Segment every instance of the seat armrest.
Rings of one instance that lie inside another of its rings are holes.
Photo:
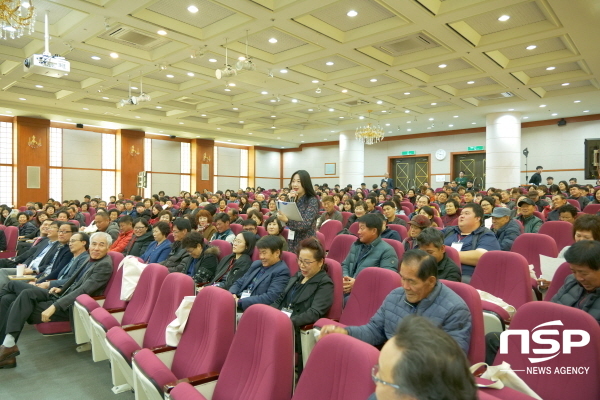
[[[219,372],[211,372],[209,373],[203,374],[181,379],[175,382],[169,383],[163,386],[164,393],[169,393],[177,384],[186,382],[194,386],[200,385],[212,382],[219,379]]]
[[[130,331],[142,329],[147,328],[147,325],[149,324],[143,323],[141,324],[135,324],[122,326],[122,329],[125,331]]]
[[[126,308],[116,308],[112,309],[108,309],[106,310],[107,312],[112,314],[114,313],[125,312]]]
[[[306,325],[305,325],[301,327],[300,326],[300,330],[305,331],[313,329],[314,325],[315,324],[308,324]]]
[[[102,300],[106,299],[106,296],[96,296],[92,297],[92,299],[98,301],[98,300]]]
[[[157,354],[170,351],[174,351],[178,348],[171,346],[159,346],[161,347],[156,347],[148,349],[151,351],[155,354]]]

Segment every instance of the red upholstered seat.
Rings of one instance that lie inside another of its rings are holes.
[[[574,242],[572,227],[574,226],[570,223],[565,221],[546,221],[540,228],[538,233],[545,234],[551,237],[555,240],[558,252],[560,252],[564,247],[572,245]]]
[[[569,263],[563,262],[556,271],[553,278],[552,278],[550,286],[547,291],[544,298],[545,301],[551,301],[554,296],[563,285],[567,277],[572,274],[571,268]]]
[[[232,253],[232,244],[224,240],[214,240],[210,242],[210,246],[218,247],[219,249],[219,253],[218,257],[219,261],[226,256]]]
[[[398,271],[404,254],[404,247],[402,243],[400,241],[392,239],[385,239],[385,238],[382,240],[392,246],[396,253],[398,258]]]
[[[343,228],[342,223],[336,220],[328,220],[320,227],[319,231],[323,234],[325,238],[325,242],[324,246],[326,251],[329,251],[331,248],[331,244],[333,240],[336,236]]]
[[[285,262],[288,267],[290,271],[290,275],[292,276],[296,274],[299,270],[299,268],[296,254],[293,253],[288,251],[282,251],[281,255],[281,259]]]
[[[335,260],[340,264],[344,261],[348,254],[350,250],[352,245],[358,239],[353,235],[346,235],[342,234],[335,237],[332,242],[331,247],[327,255],[327,259],[331,259]]]

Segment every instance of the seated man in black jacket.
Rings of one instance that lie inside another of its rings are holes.
[[[432,227],[424,228],[416,239],[419,248],[436,258],[438,274],[437,278],[452,281],[461,282],[461,271],[454,261],[448,257],[445,250],[444,239],[442,232],[437,229]]]

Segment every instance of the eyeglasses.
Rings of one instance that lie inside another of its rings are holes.
[[[236,239],[233,242],[234,246],[236,244],[244,244],[245,242],[244,240]]]
[[[298,259],[298,263],[301,264],[305,266],[309,266],[314,263],[318,261],[316,260],[310,261],[306,260]]]
[[[73,232],[71,230],[67,231],[63,230],[59,230],[58,233],[61,234],[72,234]]]
[[[142,226],[142,227],[137,226],[133,228],[135,229],[133,230],[140,230],[148,228],[146,226]]]
[[[384,385],[389,386],[398,390],[400,390],[400,386],[397,385],[392,383],[387,382],[381,379],[377,376],[379,371],[379,365],[377,364],[375,365],[374,365],[371,371],[372,380],[373,380],[375,384],[380,383]]]

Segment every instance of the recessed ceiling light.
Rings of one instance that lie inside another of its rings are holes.
[[[410,113],[410,110],[406,110],[403,112],[407,113]]]
[[[476,124],[476,122],[472,122],[472,124]]]
[[[244,121],[239,121],[239,123],[244,123]]]
[[[266,91],[261,91],[261,94],[264,95],[268,94],[268,92]]]
[[[84,107],[83,110],[89,110],[89,108]]]
[[[286,69],[282,69],[281,68],[280,73],[286,73],[289,71]]]
[[[251,135],[254,133],[250,132],[247,134]]]
[[[511,17],[507,15],[503,15],[499,17],[498,20],[503,22],[509,20],[510,18]]]
[[[409,124],[412,122],[410,120],[406,122]]]
[[[361,120],[365,118],[364,116],[359,116],[360,121]]]
[[[36,88],[43,88],[43,86],[41,85],[35,85]]]
[[[133,90],[137,90],[138,88],[134,86],[132,86],[131,89]]]
[[[235,107],[232,109],[236,111],[239,109],[236,107]]]
[[[551,66],[549,67],[548,67],[545,69],[550,71],[555,69],[557,67]]]
[[[384,102],[380,100],[379,101],[378,99],[377,104],[381,104]]]
[[[523,118],[523,119],[527,119],[530,118],[526,116],[524,117]]]
[[[412,93],[408,92],[405,92],[404,95],[409,95]]]
[[[455,125],[451,124],[450,123],[449,127],[453,127]]]
[[[189,12],[194,13],[198,12],[199,11],[198,7],[197,7],[194,5],[190,5],[187,9]]]
[[[370,78],[370,82],[375,82],[379,81],[375,78],[372,78],[371,80]]]
[[[330,62],[326,62],[327,67],[328,66],[330,66],[334,65],[334,62],[328,61]]]
[[[341,119],[344,119],[344,117],[342,116],[338,117]]]
[[[163,131],[159,131],[159,133],[163,133]]]
[[[409,128],[409,129],[406,130],[409,131],[409,132],[413,130]]]
[[[276,118],[276,115],[271,115],[271,118]]]
[[[174,78],[174,75],[170,74],[167,74],[166,77],[169,78]]]
[[[346,93],[349,91],[347,89],[343,89],[342,92],[342,93]]]
[[[157,33],[158,34],[162,36],[167,35],[167,32],[163,30],[158,30]]]
[[[434,106],[438,104],[434,102],[435,103],[431,103],[432,106]]]
[[[156,106],[157,109],[162,109],[162,106]]]
[[[540,108],[547,107],[545,106],[547,105],[543,104],[539,106]]]
[[[183,122],[179,122],[179,124],[183,125],[184,123]]]
[[[312,83],[319,83],[319,80],[312,80]]]
[[[291,102],[296,103],[299,101],[296,99],[292,99]]]
[[[570,83],[564,83],[560,86],[566,86],[570,85]]]
[[[329,139],[324,139],[324,141],[327,141]]]
[[[270,38],[268,41],[273,44],[278,42],[279,41],[275,38]]]
[[[271,129],[276,129],[276,127],[274,126],[272,126]]]
[[[270,102],[274,102],[272,103],[276,102],[276,99],[271,99]]]
[[[537,48],[537,46],[535,45],[530,45],[525,48],[528,50],[532,50]]]
[[[299,136],[304,136],[304,134],[300,134]]]
[[[514,111],[514,109],[512,108],[510,109],[507,110],[509,111]]]
[[[225,88],[224,91],[228,91],[228,92],[232,90],[228,88]]]
[[[135,118],[139,119],[141,117],[139,116],[135,116]]]
[[[445,68],[448,66],[446,64],[441,64],[437,67],[444,69],[442,68]]]
[[[555,113],[550,114],[553,116],[557,116],[559,114]]]
[[[387,111],[385,110],[380,111],[383,113],[387,113]]]
[[[468,81],[467,84],[473,84],[476,82],[474,81]]]
[[[220,126],[219,128],[218,126],[217,130],[221,130]]]
[[[429,121],[433,121],[435,119],[433,118],[429,118]]]
[[[247,59],[246,58],[245,56],[239,56],[238,59],[239,61],[243,61]]]
[[[119,54],[115,52],[111,52],[110,55],[111,58],[119,58]]]
[[[302,140],[301,143],[304,143],[306,141]]]
[[[330,108],[329,111],[332,112],[335,110],[332,108]]]
[[[578,100],[575,100],[574,103],[579,103],[582,101]]]
[[[213,58],[208,59],[208,61],[212,63],[218,62],[217,61],[217,60]]]
[[[98,56],[92,56],[90,57],[94,60],[100,60],[102,59]]]
[[[233,87],[237,86],[236,85],[236,84],[232,82],[233,83],[228,83],[228,86]]]
[[[427,129],[431,129],[431,127],[427,127]]]
[[[347,12],[347,16],[352,17],[354,17],[358,15],[357,11],[353,10],[351,10]]]
[[[453,118],[460,118],[458,117],[460,116],[457,115],[453,116]]]
[[[202,117],[206,117],[206,114],[201,114]]]
[[[582,112],[587,113],[591,110],[585,110]]]
[[[309,112],[312,112],[314,110],[312,109],[308,109]]]
[[[191,77],[194,77],[196,75],[192,72],[188,72],[187,75]]]
[[[108,100],[109,98],[110,97],[103,96],[102,99]]]

